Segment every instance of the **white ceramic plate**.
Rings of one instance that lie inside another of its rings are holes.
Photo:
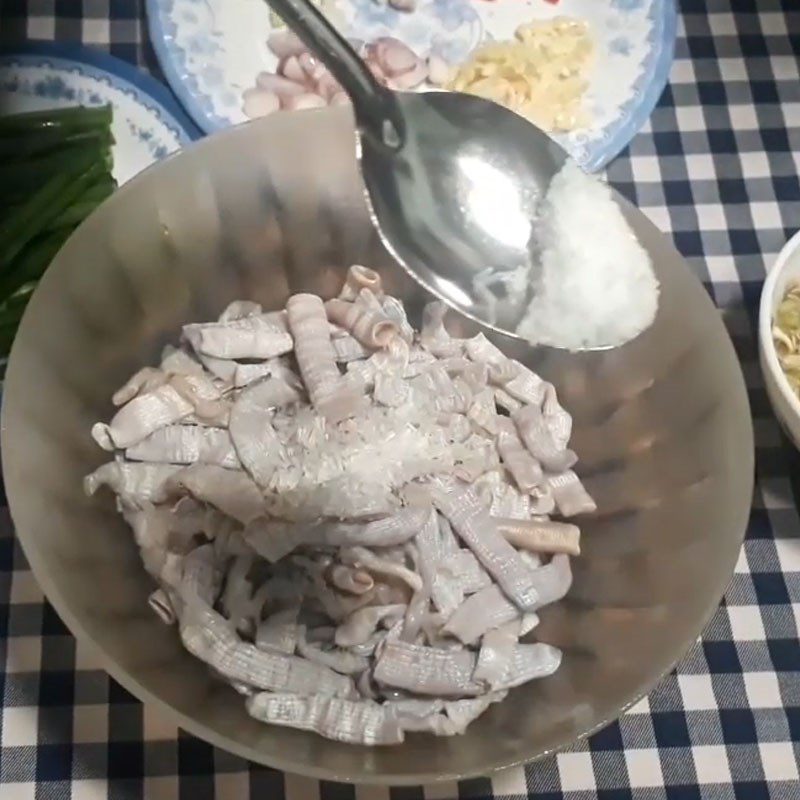
[[[116,142],[113,149],[115,178],[120,185],[151,164],[199,136],[199,132],[180,108],[167,89],[151,77],[126,63],[101,52],[81,47],[39,42],[24,45],[11,51],[0,51],[0,115],[71,105],[95,106],[111,103],[114,113],[112,129]]]
[[[567,135],[559,139],[587,169],[600,169],[624,148],[650,115],[666,83],[672,59],[676,27],[675,0],[561,0],[555,4],[544,0],[420,0],[414,13],[397,12],[380,0],[332,0],[337,23],[346,36],[366,42],[387,34],[402,40],[423,58],[434,52],[455,65],[464,61],[476,46],[489,39],[508,39],[521,23],[564,15],[588,20],[598,54],[587,99],[593,122],[591,129]],[[241,94],[254,84],[257,73],[276,68],[276,60],[265,44],[271,29],[269,9],[264,0],[146,0],[151,36],[164,73],[186,110],[207,133],[245,121]]]

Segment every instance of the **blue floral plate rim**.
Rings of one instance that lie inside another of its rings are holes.
[[[578,144],[573,152],[586,170],[593,171],[602,170],[627,147],[652,114],[668,83],[678,29],[678,15],[677,0],[650,0],[653,25],[649,40],[648,71],[639,78],[636,93],[621,110],[618,120],[602,129],[604,134],[580,149]],[[193,89],[191,78],[183,74],[182,66],[184,57],[167,28],[168,17],[176,0],[145,0],[150,38],[165,77],[176,96],[200,128],[209,133],[228,127],[231,123],[214,112],[203,94]],[[607,0],[613,5],[625,8],[638,6],[646,0]]]
[[[56,68],[60,66],[83,66],[102,74],[117,88],[127,88],[139,103],[160,117],[165,124],[174,130],[182,146],[202,137],[203,133],[187,114],[170,90],[154,77],[128,62],[118,58],[98,49],[81,45],[43,41],[31,39],[10,45],[0,45],[0,66],[9,62],[34,63],[49,59]]]
[[[604,144],[602,151],[597,152],[593,158],[582,166],[590,172],[601,170],[625,149],[651,116],[667,86],[674,58],[678,27],[678,15],[677,0],[663,0],[662,6],[663,12],[653,35],[655,55],[650,82],[640,96],[637,104],[632,104],[623,115],[616,130]]]

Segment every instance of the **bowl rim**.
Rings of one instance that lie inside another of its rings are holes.
[[[765,369],[776,376],[775,386],[795,417],[800,421],[800,396],[793,391],[786,375],[780,364],[772,335],[772,327],[774,311],[772,302],[775,289],[791,257],[800,251],[800,229],[783,246],[773,264],[768,270],[762,289],[759,303],[758,326],[758,335]]]

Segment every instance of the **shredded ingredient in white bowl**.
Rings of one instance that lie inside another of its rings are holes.
[[[516,332],[533,343],[550,345],[571,350],[619,346],[636,337],[653,323],[658,309],[659,286],[649,256],[632,232],[606,184],[587,174],[574,162],[569,160],[553,180],[543,201],[537,226],[541,261],[531,274],[533,298]]]
[[[800,283],[794,283],[788,287],[784,297],[776,309],[773,322],[772,335],[779,362],[793,391],[800,397]]]
[[[340,298],[326,302],[308,293],[290,297],[285,311],[265,313],[255,303],[234,302],[215,323],[185,326],[181,348],[168,348],[159,367],[141,369],[113,397],[119,409],[109,424],[97,423],[92,435],[114,458],[85,479],[87,493],[109,485],[140,549],[145,567],[158,584],[149,601],[159,620],[178,626],[183,645],[244,696],[248,713],[264,722],[304,729],[344,742],[371,745],[398,744],[410,730],[455,735],[514,687],[551,674],[560,666],[561,651],[543,642],[519,642],[538,622],[536,610],[565,596],[571,584],[570,556],[579,555],[579,528],[552,519],[593,511],[596,507],[572,469],[577,457],[568,447],[572,418],[558,403],[554,388],[482,336],[456,340],[446,331],[442,304],[427,306],[419,334],[410,327],[401,302],[383,294],[377,272],[352,266]]]

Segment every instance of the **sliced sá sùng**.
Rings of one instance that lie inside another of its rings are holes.
[[[324,304],[318,296],[309,294],[300,294],[290,297],[287,306],[287,318],[299,369],[313,406],[330,422],[337,422],[356,414],[365,407],[366,398],[355,389],[352,383],[343,381],[335,361],[335,355],[331,342],[329,325]]]
[[[534,610],[539,598],[532,579],[530,569],[514,548],[497,531],[491,523],[484,505],[472,489],[451,489],[436,487],[433,492],[434,501],[439,509],[448,519],[459,536],[474,553],[484,567],[494,578],[507,596],[522,610]]]
[[[238,681],[258,689],[279,692],[289,692],[307,695],[330,695],[353,699],[357,695],[352,681],[328,668],[299,657],[261,650],[249,643],[242,641],[223,617],[209,607],[198,604],[187,608],[180,618],[181,639],[188,651],[209,665],[217,672],[230,680]]]

